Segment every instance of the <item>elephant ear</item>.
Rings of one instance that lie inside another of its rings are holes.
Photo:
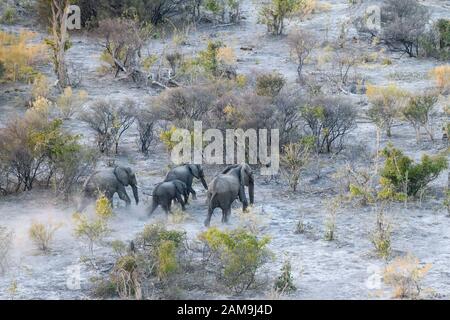
[[[132,172],[131,168],[120,167],[116,167],[114,171],[114,173],[117,179],[122,185],[127,186],[130,184],[130,178],[132,174]]]
[[[200,175],[199,168],[197,165],[188,165],[189,170],[191,173],[195,178],[199,178],[199,173]]]

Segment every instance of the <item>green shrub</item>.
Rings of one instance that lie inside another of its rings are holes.
[[[219,76],[219,71],[220,63],[218,57],[218,52],[220,48],[224,47],[224,44],[220,41],[209,41],[205,50],[199,52],[197,60],[197,64],[201,66],[206,72],[215,76]]]
[[[207,231],[200,234],[199,238],[204,244],[207,258],[205,264],[213,264],[214,270],[218,271],[218,279],[227,287],[237,293],[241,293],[255,284],[255,277],[258,270],[267,260],[269,253],[266,247],[270,240],[266,237],[260,239],[254,234],[242,229],[238,229],[230,231],[221,231],[216,228],[212,228]]]
[[[440,19],[436,22],[436,26],[439,32],[439,36],[440,46],[441,49],[449,49],[450,47],[450,19]]]
[[[388,190],[392,188],[394,192],[409,196],[414,196],[424,189],[427,185],[438,177],[440,173],[448,167],[447,158],[442,155],[435,156],[423,155],[420,163],[416,163],[411,159],[403,154],[401,150],[394,148],[391,144],[382,151],[383,156],[386,158],[384,167],[381,172],[382,184]]]
[[[376,226],[374,230],[370,235],[370,239],[373,245],[378,256],[384,259],[388,259],[391,253],[391,236],[392,232],[390,223],[387,220],[384,215],[384,212],[381,210],[377,215]]]
[[[179,268],[178,258],[183,248],[183,243],[186,238],[185,232],[172,230],[168,230],[163,226],[154,224],[156,225],[146,225],[143,231],[138,238],[139,240],[147,250],[147,255],[151,260],[155,262],[155,270],[157,275],[160,280],[168,280]]]
[[[431,115],[433,108],[438,100],[438,94],[425,94],[423,95],[416,95],[410,98],[407,104],[402,110],[402,114],[410,124],[414,127],[416,134],[416,140],[418,144],[421,139],[421,128],[424,127],[429,136],[432,142],[434,140],[434,136],[430,125]]]
[[[55,232],[61,227],[61,224],[57,224],[55,225],[50,222],[47,224],[37,222],[33,222],[30,227],[28,231],[30,239],[36,246],[40,250],[44,252],[49,251],[51,243],[54,237]]]
[[[276,35],[280,35],[283,33],[285,24],[284,20],[295,12],[299,12],[302,7],[309,1],[301,0],[272,0],[267,4],[263,6],[259,14],[259,22],[265,24],[267,27],[267,32]]]
[[[14,7],[7,6],[3,13],[2,18],[1,16],[0,22],[4,23],[5,24],[12,24],[14,23],[16,19],[17,13]]]
[[[286,81],[284,77],[279,73],[275,72],[263,74],[258,76],[256,80],[256,93],[261,96],[276,97],[280,92],[285,85]]]
[[[275,290],[279,292],[286,293],[292,292],[296,290],[296,288],[293,282],[293,278],[291,272],[291,263],[287,260],[283,265],[281,270],[281,274],[277,279],[275,283]]]
[[[74,214],[73,218],[75,223],[74,232],[75,236],[87,242],[91,255],[93,255],[93,248],[95,243],[101,243],[105,236],[109,234],[110,230],[108,226],[108,220],[113,214],[111,205],[108,199],[103,195],[97,199],[96,204],[96,213],[95,217],[91,218],[84,214],[78,213]]]

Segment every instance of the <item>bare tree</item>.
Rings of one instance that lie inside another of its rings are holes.
[[[415,0],[387,0],[385,5],[382,9],[382,22],[384,26],[382,31],[381,38],[391,50],[401,51],[406,53],[411,57],[415,57],[419,55],[419,41],[422,35],[424,35],[428,23],[430,18],[430,12],[426,7],[420,4]]]
[[[306,60],[309,56],[315,46],[315,40],[311,34],[301,31],[297,31],[289,35],[288,40],[289,45],[291,49],[291,53],[294,57],[296,61],[297,65],[297,70],[299,81],[302,81],[302,71]]]
[[[135,20],[120,18],[115,18],[113,19],[106,19],[99,22],[99,28],[97,29],[97,33],[100,38],[101,45],[105,48],[105,51],[112,61],[112,64],[115,70],[115,77],[117,77],[120,72],[124,72],[129,76],[133,77],[133,80],[137,81],[139,77],[141,62],[141,50],[144,43],[150,34],[148,28],[142,27],[140,23]]]
[[[138,111],[137,120],[137,125],[139,137],[139,144],[141,152],[148,155],[150,148],[156,137],[155,132],[155,128],[157,124],[158,120],[158,116],[156,112],[150,108],[144,108]]]
[[[127,99],[119,103],[103,100],[99,100],[95,102],[80,116],[80,120],[88,124],[89,127],[96,132],[97,138],[97,145],[101,153],[109,153],[110,149],[115,145],[115,154],[118,154],[118,149],[121,138],[126,131],[131,127],[135,120],[135,108],[136,104],[132,99]]]
[[[69,42],[69,37],[66,24],[68,16],[68,8],[70,4],[70,0],[48,0],[51,10],[50,25],[51,37],[46,40],[47,45],[51,48],[52,54],[52,58],[54,66],[54,70],[58,80],[58,86],[62,89],[70,85],[70,81],[67,68],[65,53],[70,47]]]

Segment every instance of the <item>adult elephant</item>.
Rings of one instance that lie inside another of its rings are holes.
[[[188,197],[186,201],[186,204],[189,198],[189,194],[192,194],[193,199],[195,200],[197,199],[195,190],[192,187],[193,179],[195,178],[199,179],[206,190],[209,188],[206,182],[203,170],[201,165],[190,164],[186,164],[174,168],[168,172],[164,181],[167,182],[177,180],[184,182],[186,184],[188,192]]]
[[[231,211],[232,203],[238,198],[242,202],[244,211],[248,208],[248,203],[245,192],[245,186],[249,186],[249,194],[252,204],[254,199],[254,179],[252,170],[248,164],[243,164],[229,167],[211,181],[208,191],[208,214],[205,222],[205,226],[208,227],[213,213],[216,208],[221,208],[222,212],[222,222],[224,223],[228,222]]]
[[[173,200],[175,200],[181,204],[183,212],[185,209],[185,205],[187,201],[188,195],[188,191],[187,187],[185,183],[179,180],[174,180],[172,181],[159,183],[155,187],[152,194],[152,206],[150,211],[150,215],[154,212],[160,204],[162,208],[167,214],[171,211],[171,205]]]
[[[88,178],[83,187],[82,196],[78,210],[80,213],[86,208],[90,200],[95,199],[102,192],[111,202],[116,192],[121,200],[125,201],[127,206],[131,204],[131,201],[125,188],[131,186],[136,204],[139,204],[139,199],[136,175],[131,168],[127,167],[118,166],[116,167],[96,171]]]

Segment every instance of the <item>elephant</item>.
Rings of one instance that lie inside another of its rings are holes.
[[[216,208],[222,208],[222,222],[227,224],[231,211],[231,204],[238,198],[242,202],[244,211],[248,208],[248,203],[245,192],[245,186],[249,186],[249,193],[252,205],[254,200],[254,179],[252,170],[248,164],[238,165],[230,166],[212,180],[208,189],[208,213],[204,226],[209,227],[211,218],[213,213]]]
[[[136,204],[136,206],[139,202],[138,188],[136,176],[132,169],[128,167],[116,166],[118,167],[96,171],[90,176],[84,184],[82,194],[82,198],[78,210],[81,213],[87,206],[90,199],[95,199],[99,192],[102,193],[111,201],[115,193],[117,193],[120,199],[126,202],[127,207],[132,203],[124,187],[131,186]]]
[[[206,191],[209,188],[206,182],[203,170],[201,165],[190,164],[186,164],[174,168],[168,172],[164,181],[167,182],[174,180],[179,180],[185,183],[187,187],[188,193],[188,197],[186,200],[186,205],[189,199],[189,194],[192,194],[192,198],[195,200],[197,199],[195,190],[192,187],[192,183],[194,177],[200,180]]]
[[[166,182],[162,182],[156,185],[153,191],[152,196],[152,206],[150,211],[150,215],[154,212],[160,204],[162,208],[167,214],[171,211],[172,200],[176,200],[182,207],[183,212],[189,195],[187,185],[183,182],[179,180],[173,180]]]

